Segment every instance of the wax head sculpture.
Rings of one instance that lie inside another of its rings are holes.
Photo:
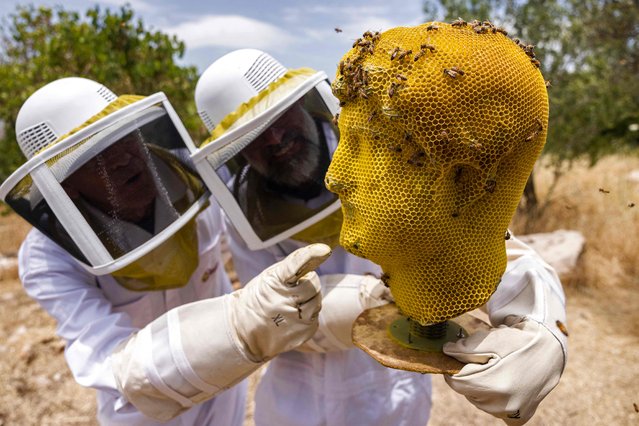
[[[381,33],[366,32],[340,62],[332,89],[343,107],[338,118],[340,141],[326,176],[326,186],[340,197],[344,219],[339,243],[353,254],[372,260],[383,268],[382,279],[389,285],[400,312],[423,325],[438,323],[483,305],[495,290],[506,267],[505,234],[532,169],[545,143],[548,118],[547,89],[531,47],[512,40],[500,29],[487,22],[466,23],[460,20],[449,24],[433,22],[414,27],[397,27]]]

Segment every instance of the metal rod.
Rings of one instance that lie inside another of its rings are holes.
[[[414,336],[422,338],[432,339],[434,340],[442,338],[446,335],[448,325],[448,321],[445,321],[438,323],[424,326],[415,321],[409,320],[409,337]]]

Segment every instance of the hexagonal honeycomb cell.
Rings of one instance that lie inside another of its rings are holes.
[[[545,143],[548,119],[547,89],[531,47],[509,38],[504,31],[485,21],[468,23],[458,20],[451,24],[432,22],[414,27],[397,27],[382,33],[366,32],[340,62],[332,87],[342,106],[338,119],[340,141],[326,177],[326,186],[341,197],[344,220],[339,242],[350,252],[378,263],[401,312],[424,325],[441,322],[483,305],[495,290],[506,267],[505,234],[532,169]]]

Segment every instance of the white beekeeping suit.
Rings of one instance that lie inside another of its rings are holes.
[[[266,53],[251,48],[230,53],[212,64],[202,75],[196,89],[196,103],[201,116],[212,135],[193,156],[196,166],[224,209],[230,222],[230,244],[234,265],[242,284],[249,282],[263,267],[284,258],[307,241],[335,244],[341,221],[341,212],[334,196],[324,188],[323,176],[338,139],[332,119],[337,107],[324,74],[309,69],[287,70]],[[386,303],[387,291],[379,279],[380,269],[375,264],[352,255],[337,247],[330,258],[317,269],[322,284],[323,304],[318,333],[299,351],[285,352],[271,361],[257,389],[254,420],[259,425],[390,425],[424,425],[428,420],[430,409],[430,377],[383,367],[351,343],[350,333],[352,322],[363,309]]]
[[[286,352],[271,360],[256,389],[254,418],[257,425],[298,425],[303,412],[304,425],[424,425],[428,422],[431,406],[431,376],[384,367],[364,352],[350,344],[346,346],[341,339],[335,338],[323,344],[324,351],[310,352],[294,351]],[[371,262],[352,255],[338,247],[333,250],[333,255],[316,270],[323,284],[324,308],[331,302],[346,310],[363,310],[358,297],[360,280],[352,280],[346,287],[332,287],[334,274],[380,275],[379,267]],[[248,249],[235,233],[231,231],[230,245],[234,264],[241,282],[246,283],[258,272],[260,267],[281,259],[305,243],[288,239],[266,249],[254,251]],[[326,300],[332,292],[335,297],[341,299],[339,306],[336,300]],[[326,341],[326,336],[317,336],[314,340]],[[324,310],[320,314],[320,330],[322,326]],[[350,327],[346,325],[346,335],[350,337]]]
[[[225,230],[220,210],[189,161],[189,154],[195,147],[164,93],[144,97],[128,95],[118,97],[97,82],[81,78],[56,79],[33,94],[22,106],[16,124],[18,142],[28,161],[0,186],[0,198],[34,226],[21,247],[19,255],[20,277],[26,290],[57,322],[57,334],[66,341],[65,358],[78,384],[97,389],[99,423],[104,424],[241,425],[244,419],[246,386],[241,380],[279,353],[299,346],[314,334],[321,305],[320,283],[313,269],[330,255],[330,248],[322,243],[307,246],[266,270],[242,289],[233,293],[220,254],[220,239]]]

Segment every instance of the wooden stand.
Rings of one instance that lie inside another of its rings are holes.
[[[393,327],[392,334],[398,334],[397,328],[407,320],[399,312],[395,304],[388,304],[383,306],[366,310],[360,314],[353,325],[352,338],[355,345],[360,348],[384,366],[392,368],[422,373],[437,374],[457,374],[464,364],[444,354],[440,349],[443,342],[436,344],[437,348],[426,350],[409,348],[415,344],[400,344],[398,340],[390,335]],[[460,327],[464,337],[479,330],[487,330],[491,327],[487,323],[473,315],[466,313],[449,321],[449,341],[451,332],[453,341],[457,336],[461,337],[459,331]]]

